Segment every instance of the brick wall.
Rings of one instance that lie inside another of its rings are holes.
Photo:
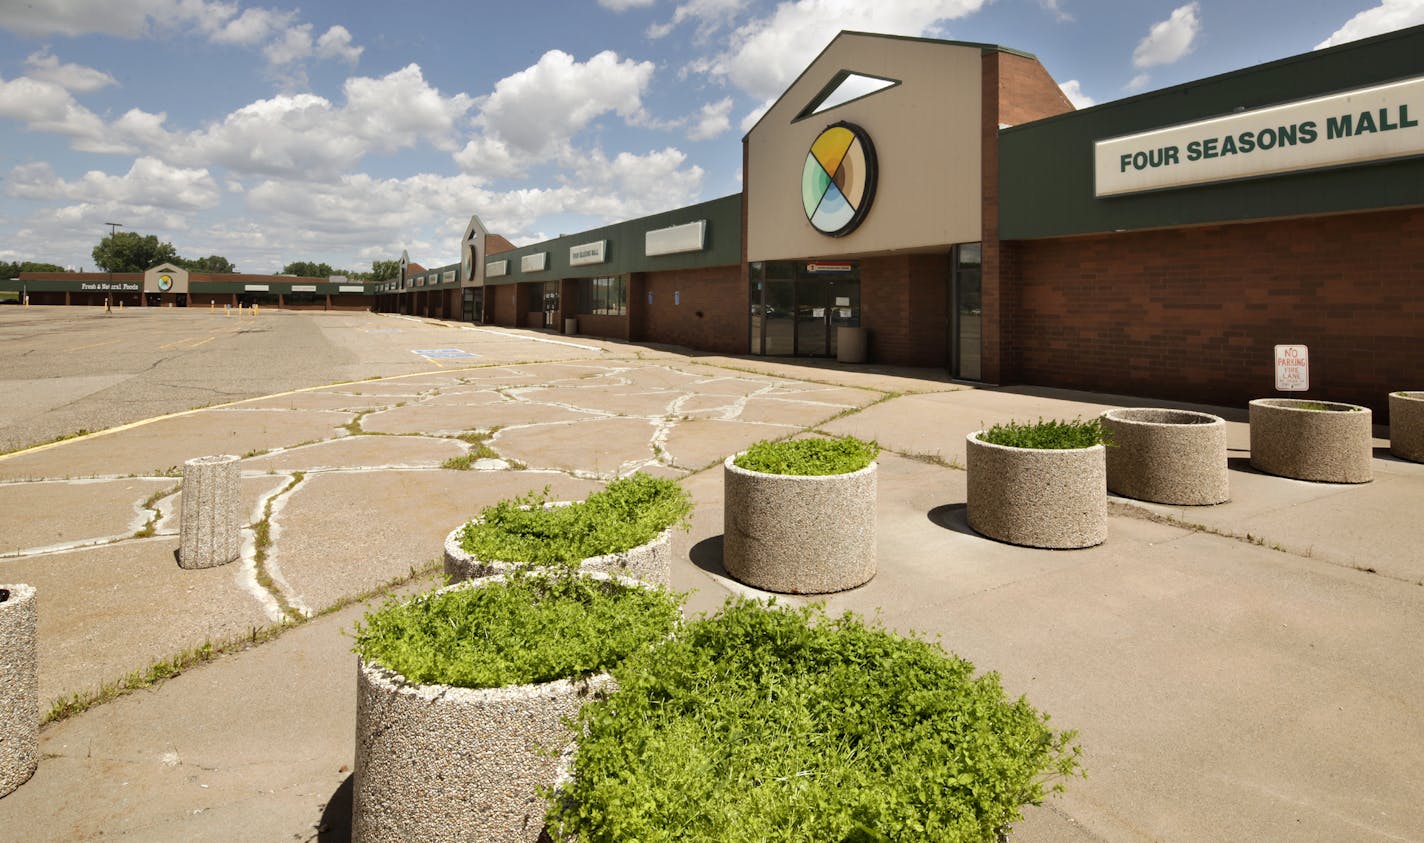
[[[743,354],[748,352],[749,307],[747,285],[739,267],[730,266],[634,274],[635,283],[630,283],[630,312],[633,316],[634,339],[645,342],[675,344],[713,352]],[[674,304],[674,292],[680,293],[680,304]],[[652,305],[646,298],[651,291],[653,298]]]
[[[872,362],[896,365],[944,366],[947,329],[948,254],[916,254],[862,259],[861,264],[861,323],[869,332],[869,355]]]
[[[992,383],[1007,382],[1011,369],[1004,357],[1009,353],[1002,323],[1014,310],[1013,294],[1004,288],[1001,278],[1009,278],[1002,267],[998,233],[998,125],[1003,124],[1015,125],[1073,110],[1073,106],[1037,60],[994,50],[984,55],[981,126],[982,212],[983,216],[982,249],[982,379]]]
[[[1309,345],[1311,390],[1302,396],[1356,403],[1372,407],[1382,422],[1389,390],[1419,389],[1424,382],[1424,208],[1327,217],[1006,243],[1006,284],[1016,297],[1004,342],[1012,352],[1011,381],[1235,405],[1274,395],[1273,345],[1299,343]]]

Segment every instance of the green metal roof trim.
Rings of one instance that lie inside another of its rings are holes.
[[[247,282],[239,283],[190,280],[189,298],[210,294],[227,295],[233,293],[256,292],[246,290],[248,284],[262,283],[269,287],[266,293],[292,295],[291,286],[317,286],[316,292],[303,291],[296,294],[344,296],[361,295],[374,295],[374,288],[367,288],[362,292],[339,292],[339,286],[356,286],[355,283],[344,285],[304,282],[300,278],[290,282]],[[110,283],[105,279],[84,278],[72,280],[32,280],[26,279],[8,283],[16,289],[23,288],[32,292],[105,292],[101,290],[83,290],[81,284]],[[122,283],[142,287],[142,278],[120,277],[116,274],[113,284]]]
[[[1212,77],[1002,130],[999,136],[999,237],[1008,240],[1339,212],[1424,204],[1424,156],[1406,159],[1101,198],[1095,197],[1093,145],[1096,141],[1418,76],[1424,69],[1424,25]]]
[[[486,262],[508,260],[508,274],[495,278],[486,277],[485,286],[497,286],[515,283],[621,275],[636,272],[651,272],[692,268],[739,265],[741,260],[741,217],[742,195],[738,193],[687,207],[569,235],[485,257]],[[698,221],[707,220],[704,249],[700,251],[648,257],[644,255],[644,235],[649,231]],[[606,239],[605,261],[598,264],[570,267],[569,248]],[[526,273],[520,269],[521,257],[548,251],[546,270]]]

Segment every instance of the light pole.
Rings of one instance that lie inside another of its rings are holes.
[[[110,267],[108,271],[108,282],[106,292],[106,313],[112,313],[111,303],[112,289],[112,263],[110,263]],[[118,227],[124,227],[124,224],[109,222],[103,224],[111,227],[110,239],[114,236]]]

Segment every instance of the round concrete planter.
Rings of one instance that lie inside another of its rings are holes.
[[[659,585],[669,585],[672,553],[672,528],[668,528],[649,542],[626,551],[585,559],[580,564],[581,570],[605,572]],[[463,549],[461,542],[462,524],[447,535],[444,544],[444,572],[451,583],[506,573],[518,567],[519,563],[478,559]],[[566,506],[570,502],[554,502],[545,506]]]
[[[1424,462],[1424,391],[1408,391],[1389,394],[1389,401],[1391,444],[1391,453],[1400,458],[1417,462]]]
[[[776,475],[746,470],[733,464],[739,453],[724,460],[724,526],[723,565],[739,581],[766,591],[800,594],[829,593],[853,588],[866,582],[876,574],[877,463],[848,474],[817,476]]]
[[[0,584],[0,588],[8,592],[8,598],[0,603],[0,797],[4,797],[29,780],[38,767],[38,727],[39,723],[36,638],[37,618],[36,590],[32,586]]]
[[[399,674],[363,659],[358,660],[357,714],[352,839],[356,841],[423,840],[538,841],[549,804],[537,792],[554,784],[573,735],[568,725],[591,695],[610,693],[617,685],[607,673],[538,684],[479,689],[409,683]],[[503,581],[503,575],[494,575],[441,589],[478,588]],[[586,575],[598,579],[615,578],[598,571]],[[646,585],[627,578],[616,577],[623,583]]]
[[[1251,465],[1260,471],[1289,478],[1318,482],[1341,483],[1364,483],[1372,480],[1372,413],[1368,408],[1344,403],[1272,398],[1252,400],[1249,406]]]
[[[1192,411],[1152,408],[1114,409],[1103,414],[1102,421],[1110,433],[1110,446],[1106,450],[1106,485],[1110,492],[1129,498],[1174,505],[1210,505],[1227,501],[1229,493],[1225,420],[1214,415]]]
[[[979,440],[980,430],[967,436],[966,456],[967,478],[967,517],[969,526],[984,536],[1012,544],[1043,548],[1066,549],[1090,547],[1103,543],[1107,536],[1106,449],[1101,445],[1075,449],[1031,449],[996,445]]]

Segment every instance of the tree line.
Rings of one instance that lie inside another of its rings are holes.
[[[226,257],[219,255],[188,259],[179,255],[172,243],[161,241],[154,235],[143,235],[136,232],[114,232],[102,238],[91,252],[95,264],[100,271],[120,273],[142,272],[160,263],[171,263],[192,272],[208,274],[229,274],[238,272],[237,267]],[[355,280],[379,281],[395,277],[399,272],[399,260],[373,260],[371,271],[365,272],[336,268],[327,263],[301,260],[287,263],[278,274],[315,278],[342,276]],[[22,272],[65,272],[65,267],[53,263],[30,261],[0,261],[0,281],[16,278]]]

